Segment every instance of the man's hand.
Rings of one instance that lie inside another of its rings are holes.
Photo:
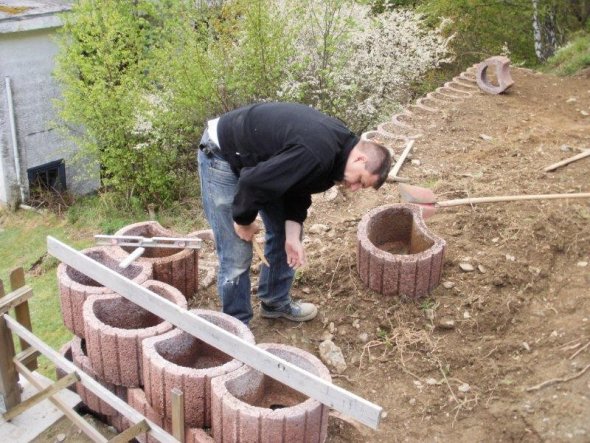
[[[234,222],[234,229],[239,238],[243,240],[248,242],[252,242],[255,235],[261,230],[256,222],[254,222],[249,225],[240,225]]]
[[[286,234],[285,249],[287,256],[287,262],[289,266],[295,269],[305,266],[307,262],[304,248],[301,242],[301,226],[299,223],[288,220],[285,223]]]

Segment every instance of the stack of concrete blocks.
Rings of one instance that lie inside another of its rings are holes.
[[[65,324],[76,336],[60,350],[62,355],[160,427],[172,433],[172,390],[176,388],[184,394],[185,443],[260,441],[324,442],[327,436],[327,407],[270,378],[170,324],[68,266],[62,263],[58,268],[61,307]],[[189,298],[198,286],[198,259],[195,251],[176,251],[164,257],[145,257],[134,262],[126,270],[117,266],[130,252],[117,247],[97,247],[81,252],[185,309]],[[297,348],[276,344],[259,345],[269,352],[326,380],[331,381],[328,369],[314,356]],[[89,410],[121,432],[131,425],[120,413],[79,383],[74,387]],[[219,312],[194,309],[193,313],[254,345],[255,339],[248,327],[235,318]],[[119,231],[118,235],[168,236],[154,229],[150,231]],[[153,277],[156,266],[160,266],[159,278],[166,278],[168,284]],[[137,438],[141,443],[155,441],[144,434]],[[192,235],[209,240],[207,230]],[[130,226],[153,226],[152,222]],[[184,261],[183,266],[176,263],[174,259]]]

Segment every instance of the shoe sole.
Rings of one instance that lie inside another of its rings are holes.
[[[298,316],[296,317],[289,314],[278,312],[269,312],[261,311],[260,315],[264,318],[273,319],[284,318],[291,321],[296,322],[303,322],[311,320],[316,317],[318,312],[317,307],[314,311],[306,316]]]

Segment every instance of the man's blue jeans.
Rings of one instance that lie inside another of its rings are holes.
[[[215,150],[207,154],[199,148],[198,155],[198,165],[202,199],[205,215],[214,233],[216,248],[220,264],[217,280],[217,287],[223,312],[233,316],[248,324],[253,315],[250,296],[251,286],[249,273],[252,257],[252,244],[239,238],[234,229],[232,215],[232,203],[237,188],[238,178],[231,169],[229,163],[222,158],[219,151]],[[264,307],[270,310],[281,309],[291,302],[289,293],[294,277],[294,270],[288,266],[285,249],[285,222],[283,201],[279,200],[266,205],[260,212],[266,230],[265,245],[265,256],[270,264],[270,268],[262,263],[259,281],[258,296]],[[210,143],[206,132],[201,143]]]

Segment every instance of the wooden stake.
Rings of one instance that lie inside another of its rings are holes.
[[[63,401],[57,397],[50,395],[49,400],[59,409],[81,430],[94,442],[101,443],[107,442],[107,440],[102,434],[79,415]],[[26,366],[16,359],[14,360],[15,364],[19,373],[28,380],[30,384],[40,391],[46,388],[34,375],[31,371],[28,370]]]
[[[172,434],[175,438],[181,442],[185,442],[185,425],[184,404],[184,400],[183,393],[179,388],[174,388],[171,390],[172,398]]]
[[[110,443],[126,443],[132,440],[140,434],[150,431],[150,427],[145,419],[140,421],[131,427],[127,429],[112,439],[107,442]]]
[[[27,328],[31,332],[32,328],[28,303],[25,299],[21,304],[15,306],[15,312],[17,321]],[[19,267],[11,271],[10,275],[11,291],[14,291],[25,286],[25,276],[23,268]],[[32,371],[36,370],[38,366],[36,358],[27,362],[27,368]],[[21,338],[19,339],[22,352],[31,346]]]
[[[388,175],[388,180],[394,181],[405,160],[407,156],[411,150],[416,140],[410,140],[394,166]]]
[[[264,254],[264,252],[260,244],[257,242],[255,238],[252,239],[253,248],[255,252],[263,263],[267,266],[270,267],[270,265],[266,258]]]
[[[590,149],[586,149],[581,153],[569,158],[553,164],[546,167],[544,169],[545,172],[549,172],[554,170],[560,167],[576,161],[590,156]]]
[[[19,404],[21,399],[20,390],[18,382],[18,374],[15,366],[13,360],[15,353],[14,345],[11,331],[7,326],[2,314],[0,314],[0,408],[7,410],[15,407]],[[0,280],[0,302],[5,294],[2,280]]]
[[[75,383],[81,379],[76,372],[69,374],[41,391],[12,408],[2,415],[6,421],[9,421],[22,413],[28,409],[56,393],[57,392]]]

